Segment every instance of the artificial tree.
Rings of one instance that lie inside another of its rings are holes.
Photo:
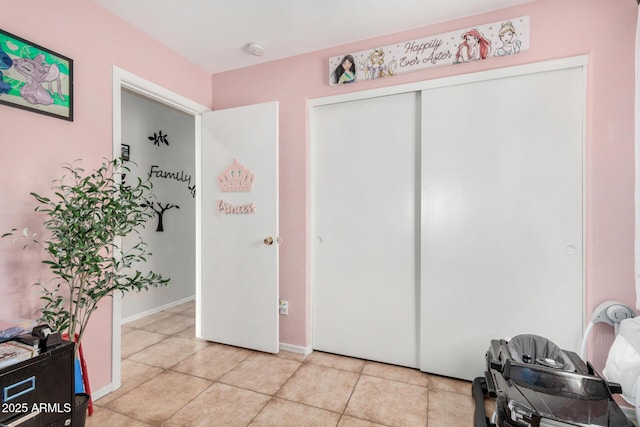
[[[125,183],[123,177],[130,168],[120,159],[102,162],[101,166],[87,174],[75,162],[62,165],[65,172],[62,178],[53,181],[52,193],[49,197],[31,192],[38,204],[34,210],[44,216],[43,224],[48,234],[42,241],[36,234],[30,235],[25,228],[20,236],[42,247],[47,256],[42,262],[48,265],[54,277],[49,281],[36,283],[42,290],[42,320],[57,331],[67,332],[70,338],[76,340],[76,355],[90,318],[102,299],[117,292],[141,291],[153,287],[166,286],[170,280],[152,271],[143,274],[137,268],[142,266],[150,254],[145,243],[138,234],[136,242],[124,251],[119,248],[118,242],[122,237],[136,235],[141,227],[156,214],[150,207],[152,196],[152,183],[137,178],[135,184]],[[2,237],[20,234],[16,228]]]

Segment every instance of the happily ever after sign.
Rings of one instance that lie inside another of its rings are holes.
[[[410,72],[432,67],[457,64],[461,63],[517,54],[529,48],[529,16],[523,16],[432,36],[334,57],[329,60],[329,73],[330,85],[338,85],[393,76],[402,73]]]

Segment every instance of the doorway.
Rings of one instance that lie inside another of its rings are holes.
[[[119,157],[122,152],[122,144],[127,144],[121,140],[122,130],[122,91],[125,90],[152,101],[181,112],[193,118],[195,157],[195,176],[199,173],[198,167],[200,160],[197,148],[200,144],[200,116],[210,108],[205,107],[133,74],[114,66],[113,71],[113,82],[112,86],[113,106],[113,157]],[[112,378],[111,391],[118,389],[121,384],[121,323],[123,315],[122,306],[122,296],[118,293],[114,293],[112,300]],[[196,198],[194,204],[197,213],[198,198]],[[122,241],[115,241],[116,246],[121,247]],[[198,219],[196,215],[196,228],[198,225]],[[198,239],[197,233],[194,238]]]
[[[155,215],[149,222],[134,235],[123,238],[122,244],[124,250],[138,242],[138,236],[143,239],[152,255],[139,267],[143,272],[151,270],[171,279],[170,286],[150,289],[142,292],[130,292],[122,297],[122,320],[125,324],[167,308],[193,299],[195,295],[195,189],[195,129],[193,116],[123,88],[121,96],[123,155],[130,169],[124,178],[125,183],[134,182],[138,179],[151,181],[155,199],[148,202]]]

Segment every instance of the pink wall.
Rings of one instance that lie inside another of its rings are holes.
[[[87,169],[95,166],[104,158],[112,158],[112,65],[117,66],[204,105],[211,105],[211,75],[204,70],[191,64],[175,52],[169,50],[93,3],[85,0],[22,0],[3,4],[0,26],[3,30],[49,48],[74,60],[75,121],[70,122],[0,105],[0,118],[2,153],[0,157],[0,182],[2,186],[0,205],[0,231],[4,232],[14,227],[30,226],[36,228],[38,223],[32,213],[35,206],[29,195],[30,191],[46,193],[52,180],[61,174],[61,163],[80,158]],[[21,246],[3,238],[0,242],[0,319],[34,318],[34,313],[40,306],[37,291],[31,284],[49,273],[39,264],[43,252],[20,250]],[[111,301],[107,298],[92,319],[83,346],[89,367],[92,389],[97,390],[111,383]]]
[[[302,346],[310,345],[309,214],[307,100],[320,97],[465,73],[585,54],[589,56],[588,66],[586,204],[586,311],[589,315],[596,305],[607,299],[616,299],[633,306],[635,300],[633,247],[634,235],[633,89],[635,32],[638,7],[635,0],[540,0],[535,2],[495,12],[333,48],[287,59],[213,75],[213,107],[217,109],[276,100],[280,102],[281,234],[284,242],[281,248],[281,296],[289,301],[290,316],[281,318],[281,341]],[[516,17],[529,14],[531,21],[531,49],[516,56],[425,70],[384,79],[336,87],[328,87],[328,58],[343,54]],[[612,338],[611,330],[597,326],[593,335],[597,353],[589,358],[602,366]]]

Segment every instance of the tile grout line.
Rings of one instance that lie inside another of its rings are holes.
[[[289,381],[292,377],[293,378],[300,368],[304,365],[305,361],[301,361],[300,364],[292,374],[282,384],[274,394],[270,395],[270,399],[266,402],[264,406],[258,411],[247,425],[250,425],[264,410],[268,405],[271,402],[275,400],[273,399],[280,398],[276,396]],[[288,400],[286,399],[281,399],[284,400]]]
[[[194,375],[182,373],[171,369],[181,362],[180,360],[170,367],[164,368],[133,360],[128,358],[138,353],[170,338],[183,338],[175,336],[183,332],[192,326],[187,327],[169,335],[154,331],[150,331],[143,328],[135,328],[131,327],[131,329],[154,333],[167,336],[159,342],[150,345],[122,359],[152,367],[161,369],[161,371],[149,378],[148,378],[138,385],[121,396],[108,403],[107,405],[133,391],[160,375],[167,372],[172,372],[191,376],[193,377],[208,380],[205,378],[201,378]],[[206,391],[209,387],[199,393],[192,399],[173,413],[168,418],[164,420],[158,425],[152,427],[159,427],[167,422],[180,411],[191,403]],[[129,414],[124,414],[106,407],[105,408],[119,414],[143,423],[149,424],[145,421],[137,418]],[[205,346],[201,349],[196,351],[192,355],[206,348]],[[178,313],[171,313],[169,317],[174,314],[179,315]],[[212,385],[218,381],[212,381]]]
[[[364,364],[363,367],[359,373],[358,372],[358,377],[356,382],[353,387],[345,405],[339,418],[338,423],[339,424],[342,419],[345,415],[345,412],[352,398],[356,388],[360,382],[360,381],[362,377],[362,371],[364,371]],[[372,420],[367,420],[370,421]]]
[[[349,369],[346,364],[333,366],[331,359],[320,358],[315,361],[311,354],[306,356],[301,360],[297,358],[282,357],[282,358],[300,363],[293,372],[280,385],[273,393],[266,393],[220,381],[226,374],[221,375],[215,380],[190,373],[173,370],[182,360],[166,368],[149,364],[143,361],[131,360],[130,357],[170,338],[177,338],[192,341],[198,341],[188,337],[182,337],[176,336],[192,327],[192,325],[168,335],[162,332],[151,331],[144,328],[153,327],[152,323],[138,328],[129,327],[131,332],[136,331],[146,332],[154,334],[164,335],[163,339],[157,343],[152,344],[122,359],[150,367],[162,369],[161,371],[137,384],[134,388],[106,404],[104,408],[120,415],[145,423],[144,419],[140,420],[133,415],[116,411],[108,408],[111,403],[142,386],[154,378],[166,372],[172,372],[204,380],[210,381],[211,385],[192,398],[187,403],[172,414],[160,424],[153,427],[160,427],[165,424],[175,415],[197,399],[210,387],[216,384],[220,384],[239,389],[261,394],[268,397],[266,401],[249,421],[247,425],[255,421],[257,417],[264,413],[266,407],[278,399],[300,405],[338,415],[336,426],[347,417],[353,417],[353,419],[377,423],[368,417],[364,418],[358,415],[350,415],[345,413],[352,401],[357,387],[362,383],[363,375],[384,380],[412,386],[424,387],[427,391],[427,398],[423,413],[426,414],[425,427],[429,426],[429,409],[432,403],[431,391],[465,396],[469,394],[460,392],[457,388],[450,390],[431,387],[430,380],[423,386],[412,381],[412,377],[400,375],[388,377],[385,372],[375,370],[366,374],[367,364],[373,362],[362,359],[358,359],[364,362],[358,370]],[[278,396],[282,391],[300,371],[302,367],[308,365],[334,369],[339,371],[355,373],[358,375],[356,380],[342,409],[337,411]],[[253,354],[258,352],[251,351],[245,357],[238,361],[229,369],[227,373],[237,368],[242,362],[247,360]],[[187,357],[191,356],[210,347],[213,342],[204,342],[208,344]],[[170,313],[170,315],[178,315],[182,317],[194,317],[180,313]]]

